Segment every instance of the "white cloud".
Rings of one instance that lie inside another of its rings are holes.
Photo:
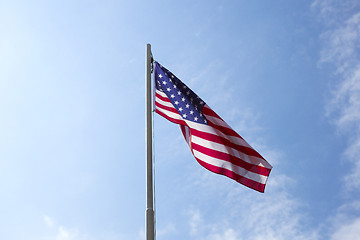
[[[43,216],[44,221],[48,227],[52,228],[54,226],[54,222],[53,222],[52,218],[46,215]]]
[[[190,232],[191,235],[197,235],[200,230],[201,226],[203,226],[203,220],[199,209],[194,210],[193,208],[192,210],[190,210],[188,214],[189,214],[190,218],[189,220]]]
[[[166,234],[167,235],[176,231],[175,226],[171,223],[169,223],[163,227],[156,230],[156,236],[159,238],[166,238]]]
[[[190,211],[189,218],[189,226],[191,235],[194,239],[201,240],[209,239],[213,240],[224,239],[235,239],[239,240],[243,239],[252,240],[268,239],[285,240],[291,239],[300,240],[319,240],[317,228],[306,228],[306,216],[301,213],[301,205],[298,201],[282,191],[277,191],[266,195],[260,194],[250,194],[236,187],[232,189],[223,201],[223,205],[217,206],[221,210],[225,210],[221,216],[217,216],[216,220],[209,217],[207,212],[203,212],[199,209],[194,209]],[[225,189],[219,186],[219,191]],[[229,205],[231,207],[229,212]]]
[[[85,239],[79,236],[79,231],[76,229],[68,229],[62,226],[59,226],[58,229],[57,234],[55,239],[58,240],[70,240]]]
[[[226,228],[228,229],[224,229],[223,232],[218,233],[214,233],[207,239],[212,240],[224,240],[222,239],[231,240],[236,240],[241,239],[238,235],[236,231],[235,230],[231,228]]]
[[[347,189],[360,190],[360,160],[358,157],[360,153],[360,60],[359,56],[360,46],[360,3],[357,1],[344,1],[336,5],[333,1],[318,0],[314,2],[313,6],[318,8],[324,20],[333,19],[337,19],[322,36],[324,43],[324,47],[321,52],[321,56],[320,63],[328,63],[333,64],[336,68],[335,74],[338,78],[332,89],[332,98],[329,103],[327,108],[328,116],[336,125],[340,131],[347,135],[349,140],[348,148],[343,154],[353,165],[352,171],[345,177],[346,185]]]
[[[360,234],[360,219],[359,214],[360,206],[360,202],[351,202],[350,198],[354,196],[354,190],[360,191],[360,160],[358,156],[360,155],[360,54],[360,2],[355,0],[338,1],[330,0],[315,0],[312,6],[319,14],[324,24],[328,29],[322,35],[324,46],[321,52],[320,64],[328,63],[335,67],[334,73],[337,79],[332,88],[332,97],[327,107],[327,114],[329,118],[335,125],[339,131],[347,137],[348,141],[348,145],[344,153],[344,157],[352,164],[351,171],[344,175],[347,201],[344,205],[340,206],[334,216],[329,217],[329,234],[331,240],[344,240],[357,239]]]
[[[321,225],[311,225],[307,223],[310,217],[305,210],[307,208],[306,203],[300,201],[287,192],[296,184],[295,180],[285,174],[277,173],[270,176],[265,195],[258,193],[244,187],[236,183],[232,183],[228,178],[218,176],[203,169],[200,169],[192,174],[194,175],[188,180],[194,185],[205,191],[196,193],[203,199],[217,199],[216,206],[209,209],[204,208],[204,204],[192,205],[188,214],[188,223],[191,239],[201,240],[234,239],[258,240],[262,239],[275,240],[285,240],[289,239],[302,240],[320,240]],[[281,157],[277,160],[281,163]],[[280,156],[282,154],[275,154],[273,155]]]
[[[355,0],[347,0],[343,1],[333,0],[316,0],[312,3],[311,7],[319,13],[318,15],[321,20],[322,20],[324,25],[331,26],[342,22],[351,11],[359,5],[359,1]]]
[[[48,228],[52,229],[56,229],[53,232],[51,236],[44,237],[46,238],[44,239],[55,240],[86,240],[90,239],[90,238],[83,234],[81,234],[79,230],[75,228],[70,228],[60,225],[56,225],[54,219],[47,215],[43,215],[43,219]]]
[[[358,214],[360,209],[360,201],[352,201],[354,202],[347,203],[339,207],[335,216],[331,221],[332,229],[335,229],[331,233],[331,240],[344,240],[357,239],[360,234],[360,218]]]
[[[331,240],[351,240],[358,239],[358,238],[360,235],[360,218],[359,218],[354,221],[348,224],[342,226],[332,235]]]

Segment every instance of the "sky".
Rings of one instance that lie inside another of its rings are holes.
[[[210,172],[199,165],[191,154],[178,127],[160,116],[154,115],[156,239],[226,240],[354,240],[360,235],[360,89],[360,4],[359,0],[249,1],[214,0],[206,1],[94,1],[40,1],[0,0],[0,239],[13,240],[145,240],[145,47],[150,42],[154,59],[171,71],[195,92],[273,166],[264,194],[247,188],[228,178]]]

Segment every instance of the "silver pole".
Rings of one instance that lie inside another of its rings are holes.
[[[155,217],[154,218],[153,197],[153,172],[152,165],[153,167],[152,154],[152,98],[151,75],[151,45],[147,43],[146,50],[146,78],[145,76],[146,84],[146,144],[146,240],[155,240],[155,227],[154,223]]]

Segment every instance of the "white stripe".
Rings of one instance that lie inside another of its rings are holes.
[[[222,133],[224,137],[225,135],[227,139],[228,138],[231,138],[231,141],[238,145],[244,146],[250,148],[252,148],[245,140],[239,137],[228,135],[224,133],[221,132],[220,130],[214,129],[216,132],[217,133]],[[235,132],[234,130],[225,123],[226,124],[221,124],[221,122],[215,120],[215,118],[204,114],[205,115],[207,120],[218,126],[224,127]],[[224,123],[223,120],[222,123]]]
[[[232,129],[228,124],[221,119],[218,118],[213,116],[208,115],[204,113],[203,113],[207,120],[208,120],[217,125],[222,126],[227,128]]]
[[[156,110],[160,111],[166,115],[167,116],[176,120],[183,120],[183,119],[180,115],[166,110],[158,107],[157,106]]]
[[[249,147],[251,148],[251,146],[243,139],[239,137],[234,136],[230,136],[225,134],[218,130],[208,125],[202,124],[197,123],[189,121],[186,121],[189,127],[203,132],[209,133],[220,136],[229,140],[235,144],[242,146]]]
[[[228,146],[224,146],[223,144],[216,143],[196,136],[192,136],[191,141],[194,143],[206,148],[214,150],[231,155],[239,158],[250,164],[258,166],[265,167],[266,169],[266,166],[264,166],[264,160],[260,158],[254,156],[250,156]]]
[[[226,135],[210,126],[209,125],[201,124],[185,120],[185,121],[189,127],[194,129],[200,131],[223,137],[223,138],[227,139],[231,142],[237,145],[242,146],[248,147],[252,149],[253,149],[246,141],[241,138],[233,136]],[[262,162],[263,166],[269,169],[272,169],[272,167],[266,160],[262,159],[261,164]]]
[[[218,126],[224,127],[235,132],[227,123],[222,120],[218,118],[214,117],[204,114],[207,120]],[[237,144],[251,148],[252,148],[246,141],[241,138],[237,137],[235,138],[238,140],[234,140],[238,143]],[[226,136],[233,137],[233,136],[226,135]],[[241,143],[238,142],[240,141]],[[217,131],[219,131],[218,129]]]
[[[155,101],[165,106],[173,108],[176,110],[172,104],[171,102],[166,102],[162,100],[161,99],[156,97]]]
[[[231,136],[224,134],[218,130],[208,125],[204,124],[202,124],[190,121],[187,121],[189,127],[203,132],[210,133],[216,135],[222,136],[222,137],[230,139],[237,144],[243,146],[248,146],[248,145],[242,138],[234,136]],[[243,142],[245,143],[240,143]]]
[[[244,177],[259,183],[264,184],[266,183],[268,177],[264,176],[245,170],[245,169],[238,166],[232,164],[226,161],[220,160],[194,150],[193,149],[194,156],[207,163],[220,168],[226,169]]]
[[[205,117],[215,124],[221,126],[231,129],[232,129],[225,121],[218,116],[219,117],[213,116],[211,116],[204,113]],[[213,112],[214,112],[207,104],[203,106],[205,107],[203,108],[206,108]]]
[[[156,89],[156,93],[165,98],[168,98],[166,94],[164,92],[157,90]]]

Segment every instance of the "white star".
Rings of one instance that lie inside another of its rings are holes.
[[[177,101],[173,102],[177,105],[180,103]]]
[[[159,77],[160,78],[164,77],[160,74],[158,75]]]
[[[200,101],[200,104],[203,105],[205,103],[202,101]]]
[[[175,89],[178,87],[175,85],[172,87]]]
[[[174,78],[173,74],[171,77],[172,78]]]
[[[166,88],[168,89],[166,90],[170,92],[171,90],[171,88]]]
[[[186,104],[186,108],[189,108],[190,105],[188,104]]]
[[[167,84],[166,81],[163,81],[163,85],[166,85]]]
[[[204,123],[207,123],[207,120],[204,120]]]
[[[175,98],[175,95],[173,94],[172,93],[171,98]]]
[[[188,88],[184,85],[183,88],[184,89]]]
[[[180,107],[179,110],[180,112],[184,109]]]
[[[185,100],[184,96],[181,100],[184,102]]]
[[[195,116],[194,121],[197,121],[199,119],[196,117]]]
[[[191,110],[190,113],[192,116],[194,112]]]
[[[181,95],[181,91],[178,91],[178,95]]]
[[[183,114],[183,118],[186,118],[187,116],[187,114]]]
[[[190,93],[190,91],[186,91],[188,92],[185,94],[189,95]]]

